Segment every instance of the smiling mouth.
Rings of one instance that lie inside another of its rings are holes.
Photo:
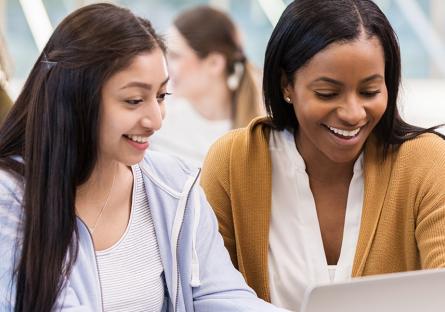
[[[126,135],[123,136],[130,140],[136,143],[143,144],[143,143],[147,143],[149,139],[149,136],[142,136],[126,134]]]
[[[362,126],[352,130],[348,130],[342,129],[337,128],[322,124],[331,132],[331,133],[340,138],[345,139],[350,139],[354,138],[358,136],[361,130],[364,126]]]

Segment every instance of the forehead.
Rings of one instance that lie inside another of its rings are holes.
[[[136,81],[148,84],[157,87],[168,78],[166,62],[164,54],[160,48],[153,49],[155,50],[135,56],[126,67],[112,75],[103,87],[114,87],[118,88],[131,81]]]
[[[385,62],[383,47],[377,37],[370,37],[360,36],[358,39],[350,41],[332,43],[312,57],[298,72],[298,76],[324,75],[333,76],[344,75],[351,77],[375,74],[384,74]],[[299,74],[304,72],[304,75]]]

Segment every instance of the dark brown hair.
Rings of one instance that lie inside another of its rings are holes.
[[[136,55],[149,52],[157,48],[165,50],[164,45],[147,20],[134,16],[129,10],[109,4],[96,4],[81,8],[65,18],[55,30],[35,64],[15,104],[0,129],[0,167],[14,173],[24,182],[23,213],[23,227],[20,241],[21,251],[15,271],[16,290],[15,311],[51,311],[76,258],[77,252],[75,201],[76,187],[88,179],[96,163],[98,150],[99,129],[98,125],[102,86],[109,77],[126,66]],[[23,162],[17,160],[17,156],[22,158]]]
[[[230,18],[224,13],[208,6],[197,6],[182,13],[175,18],[174,25],[184,38],[192,49],[197,53],[198,57],[203,58],[207,57],[210,53],[215,52],[221,53],[226,58],[226,76],[234,74],[236,63],[241,63],[244,67],[244,71],[238,86],[233,93],[232,110],[232,122],[234,128],[241,127],[247,125],[251,119],[259,115],[260,100],[258,87],[255,81],[255,75],[253,66],[249,63],[239,42],[236,27]]]

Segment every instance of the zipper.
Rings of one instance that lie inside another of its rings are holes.
[[[185,202],[183,206],[178,204],[178,207],[184,207],[181,218],[180,220],[176,220],[178,213],[178,209],[175,215],[173,226],[173,232],[176,232],[176,228],[179,226],[177,233],[174,233],[170,242],[171,244],[171,251],[173,256],[172,260],[176,263],[173,263],[173,269],[176,269],[176,272],[173,272],[176,281],[173,281],[173,298],[174,302],[172,304],[173,312],[177,311],[178,304],[179,288],[179,281],[180,277],[179,268],[178,254],[179,248],[179,238],[182,231],[182,227],[184,223],[184,215],[186,211],[187,205],[189,198],[191,189],[192,189],[199,177],[201,170],[199,167],[197,171],[194,176],[192,174],[186,182],[183,192],[179,193],[174,191],[167,186],[155,176],[151,174],[145,167],[143,163],[141,163],[141,169],[145,174],[153,183],[172,196],[179,199],[179,200],[182,205],[182,200],[185,193]]]
[[[78,219],[85,227],[90,237],[92,246],[93,246],[93,252],[95,260],[95,264],[96,268],[97,276],[99,284],[100,302],[101,307],[101,311],[104,312],[103,295],[102,283],[101,282],[99,267],[97,259],[97,254],[96,256],[94,241],[92,235],[87,226],[83,221],[82,219],[78,218]]]
[[[182,218],[180,227],[177,238],[176,245],[176,257],[175,262],[176,260],[176,265],[177,277],[175,302],[174,311],[177,311],[178,306],[179,288],[180,277],[179,264],[178,258],[179,244],[179,238],[181,234],[183,225],[184,223],[184,216],[186,212],[187,206],[188,201],[190,196],[191,190],[196,183],[200,174],[201,170],[202,169],[198,169],[198,173],[196,175],[187,192],[186,197],[184,208],[184,212]]]

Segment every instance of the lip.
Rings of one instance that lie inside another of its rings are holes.
[[[357,144],[361,141],[362,133],[366,125],[364,125],[360,127],[360,131],[353,137],[345,137],[338,135],[333,132],[325,125],[323,125],[323,127],[327,132],[328,133],[330,138],[334,141],[335,144],[348,147],[353,146]]]
[[[139,143],[132,140],[124,136],[123,136],[126,141],[133,147],[139,151],[145,151],[149,146],[149,142]]]
[[[125,136],[129,135],[136,136],[149,137],[153,135],[154,133],[154,131],[149,131],[151,132],[135,133],[128,133],[123,135]]]

